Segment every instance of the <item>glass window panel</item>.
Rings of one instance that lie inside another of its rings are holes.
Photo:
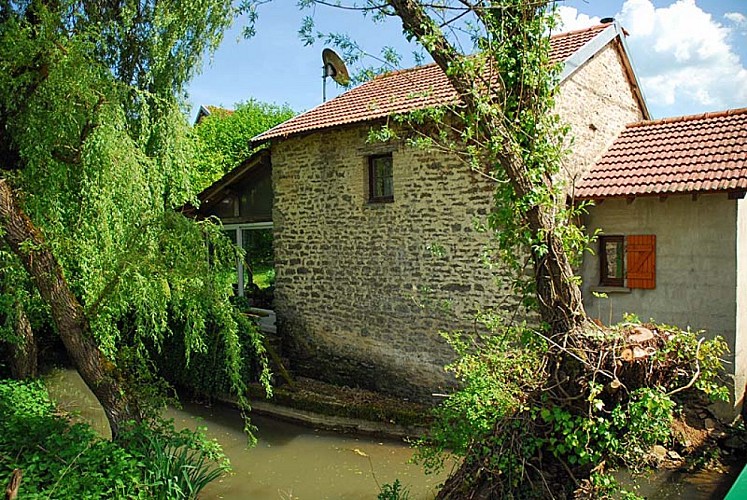
[[[246,278],[251,273],[253,282],[260,288],[265,288],[271,285],[274,273],[273,233],[271,228],[265,228],[263,229],[242,229],[242,246],[246,253],[245,260],[247,269]]]
[[[623,276],[623,269],[622,264],[623,260],[622,249],[622,245],[616,241],[606,241],[607,270],[607,277],[622,278]]]
[[[623,286],[625,275],[625,247],[624,242],[625,240],[623,236],[600,236],[600,254],[599,254],[601,265],[600,270],[601,272],[600,281],[602,285],[615,286]]]
[[[371,183],[372,189],[371,198],[391,198],[393,195],[393,165],[391,156],[383,156],[371,158],[371,165],[370,174],[373,178]]]

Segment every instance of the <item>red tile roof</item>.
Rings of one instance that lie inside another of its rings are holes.
[[[610,148],[576,187],[576,196],[581,199],[688,193],[702,193],[720,191],[738,191],[747,189],[747,108],[643,122],[628,125]]]
[[[386,73],[308,111],[286,121],[252,139],[253,142],[261,142],[274,138],[331,127],[382,118],[395,114],[452,103],[456,98],[456,93],[443,72],[437,65],[432,64],[410,69]],[[564,61],[611,24],[602,24],[590,28],[558,34],[551,38],[552,56],[553,61]]]
[[[231,115],[234,113],[234,110],[212,105],[207,105],[206,107],[208,111],[212,114],[214,113],[218,114]]]

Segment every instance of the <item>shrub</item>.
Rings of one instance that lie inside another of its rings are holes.
[[[201,432],[184,431],[176,432],[171,423],[157,422],[152,425],[130,425],[123,434],[122,442],[110,442],[99,438],[89,426],[84,424],[71,424],[68,419],[58,414],[41,381],[26,381],[0,380],[0,478],[7,478],[14,469],[22,469],[23,475],[19,494],[23,499],[74,498],[92,498],[193,499],[205,485],[219,476],[228,466],[217,443],[207,440]]]

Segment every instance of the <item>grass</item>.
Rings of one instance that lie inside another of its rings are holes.
[[[258,264],[254,266],[253,282],[261,289],[265,289],[272,285],[274,281],[275,271],[274,267],[271,265],[264,265]]]

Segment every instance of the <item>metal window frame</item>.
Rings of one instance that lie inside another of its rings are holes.
[[[242,231],[246,229],[250,230],[273,229],[273,222],[259,222],[257,223],[249,223],[225,224],[222,226],[224,230],[236,230],[236,244],[238,247],[243,249],[243,238]],[[244,263],[242,259],[237,259],[237,289],[238,296],[245,297],[244,286],[245,282],[244,269]]]

